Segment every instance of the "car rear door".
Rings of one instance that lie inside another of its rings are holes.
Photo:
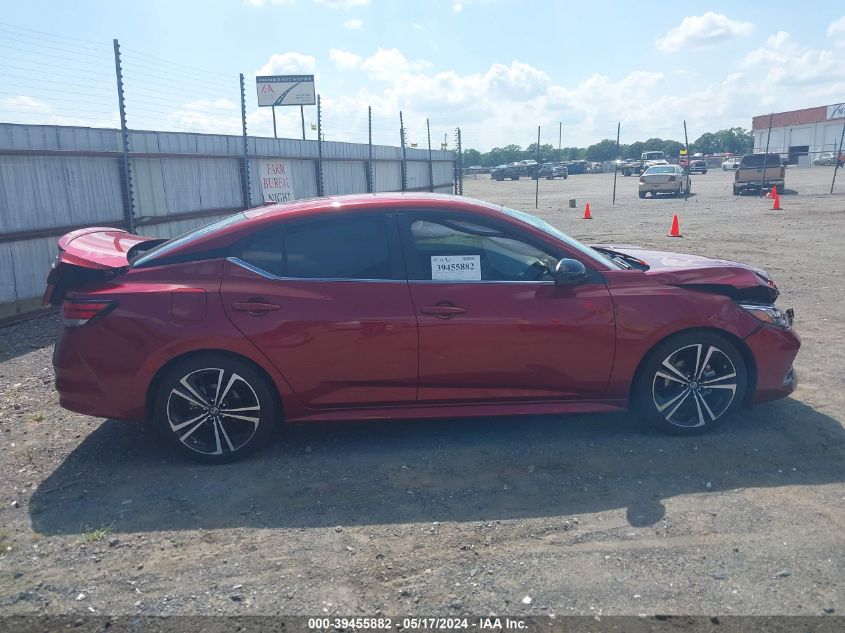
[[[419,402],[524,401],[600,398],[604,394],[613,361],[615,334],[612,300],[601,276],[596,273],[583,285],[559,286],[541,269],[543,264],[552,266],[567,253],[507,228],[511,223],[498,224],[470,215],[441,211],[431,212],[407,210],[399,220],[413,302],[419,324]]]
[[[417,324],[402,263],[394,217],[379,213],[335,212],[315,218],[281,222],[277,228],[247,238],[225,265],[221,289],[222,302],[229,318],[277,367],[306,406],[315,408],[384,405],[415,401],[417,381]]]

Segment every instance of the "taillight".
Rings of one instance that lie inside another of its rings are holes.
[[[785,167],[782,165],[781,164],[780,175],[782,179],[785,178]]]
[[[64,325],[70,327],[77,327],[103,317],[117,305],[117,301],[109,300],[81,299],[65,299],[62,305],[63,320]]]
[[[644,177],[640,177],[639,180],[639,184],[645,184],[645,180]]]
[[[672,175],[674,176],[670,176],[668,180],[670,182],[675,182],[676,180],[676,176]]]
[[[735,181],[738,181],[739,179],[739,167],[737,166],[734,171],[735,177]]]

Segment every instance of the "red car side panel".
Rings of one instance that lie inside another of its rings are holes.
[[[230,322],[224,314],[218,293],[223,260],[208,261],[129,271],[113,283],[88,292],[76,291],[75,296],[115,299],[118,307],[101,320],[79,327],[63,328],[54,352],[56,380],[62,406],[85,414],[122,419],[143,419],[147,415],[145,409],[147,388],[157,371],[174,357],[193,351],[210,349],[227,351],[244,356],[262,367],[274,382],[286,405],[296,410],[298,404],[285,380],[274,367]],[[205,299],[178,300],[174,316],[174,295],[185,289],[197,289],[204,292]],[[203,318],[196,318],[200,309],[206,310]]]
[[[737,306],[730,298],[716,294],[694,291],[665,285],[650,279],[641,271],[603,271],[613,300],[617,326],[616,358],[607,394],[608,398],[627,398],[632,380],[640,362],[650,349],[663,339],[674,333],[691,328],[712,328],[725,331],[743,339],[760,327],[760,322]]]
[[[227,315],[239,330],[255,344],[286,377],[302,400],[309,407],[358,406],[415,402],[417,389],[417,326],[406,281],[335,281],[268,278],[232,262],[226,262],[221,295]],[[257,299],[280,307],[259,315],[233,309],[234,305]]]
[[[411,290],[418,316],[420,345],[420,402],[489,401],[595,398],[604,395],[612,366],[615,334],[612,302],[604,283],[560,287],[552,283],[455,283],[411,282]],[[467,310],[447,319],[424,313],[427,309],[445,303]]]

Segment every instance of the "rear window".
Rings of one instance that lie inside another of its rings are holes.
[[[675,167],[670,166],[665,167],[651,167],[645,171],[645,175],[662,174],[671,174],[676,173]]]
[[[742,167],[758,168],[764,166],[764,157],[766,166],[780,166],[781,162],[781,157],[777,154],[767,154],[762,153],[758,154],[751,154],[743,156],[740,163]]]
[[[164,242],[152,249],[146,252],[131,262],[132,267],[140,267],[154,259],[165,256],[170,252],[180,246],[189,244],[199,238],[217,230],[244,220],[245,216],[243,212],[238,212],[234,214],[192,230],[180,236]]]

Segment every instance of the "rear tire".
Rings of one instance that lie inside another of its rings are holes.
[[[646,192],[639,192],[639,197],[640,199],[644,199],[646,196]]]
[[[278,397],[274,387],[264,374],[247,362],[224,354],[209,353],[190,357],[173,365],[160,379],[156,396],[153,423],[166,440],[185,456],[206,463],[226,463],[240,459],[267,443],[279,419]]]
[[[747,370],[742,354],[726,337],[712,331],[691,331],[670,337],[657,345],[646,357],[639,368],[632,387],[631,404],[643,418],[663,432],[678,435],[693,435],[709,431],[734,413],[744,399],[747,386]]]

